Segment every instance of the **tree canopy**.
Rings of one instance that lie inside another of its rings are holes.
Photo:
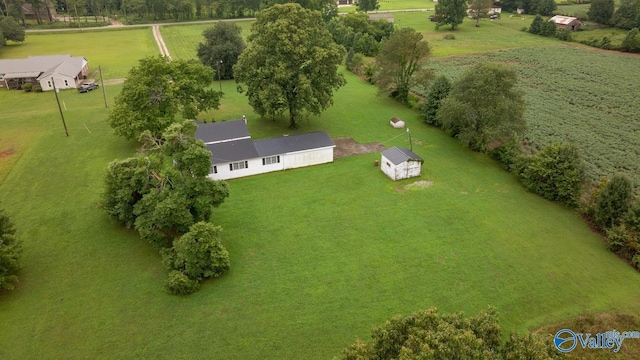
[[[379,70],[376,76],[376,85],[380,88],[382,92],[389,93],[395,98],[403,102],[408,100],[409,91],[413,82],[418,75],[429,74],[423,67],[430,53],[429,44],[423,40],[422,34],[413,29],[407,27],[395,31],[387,40],[383,40],[380,51],[376,57],[376,64]]]
[[[25,40],[25,32],[23,28],[16,22],[12,18],[8,17],[4,17],[4,18],[0,20],[0,32],[2,35],[0,38],[0,40],[4,46],[7,40],[17,42],[21,42]],[[2,36],[5,40],[1,39]]]
[[[640,27],[640,0],[621,0],[619,6],[615,11],[611,19],[611,23],[620,28],[627,29],[631,29]]]
[[[514,70],[504,65],[492,63],[479,63],[465,71],[463,75],[455,82],[448,97],[440,103],[437,118],[442,124],[444,130],[461,141],[465,145],[476,151],[487,151],[492,147],[496,147],[513,142],[522,135],[526,127],[524,116],[524,103],[522,91],[516,90],[517,76]]]
[[[429,89],[425,100],[420,109],[423,119],[426,123],[439,126],[443,125],[437,120],[437,114],[441,101],[447,97],[451,89],[451,82],[444,74],[435,79]]]
[[[141,58],[138,65],[130,70],[129,74],[123,85],[121,92],[115,99],[115,103],[109,117],[109,123],[116,134],[131,139],[136,139],[145,131],[149,131],[155,136],[159,135],[171,124],[180,120],[175,118],[179,115],[187,119],[194,119],[199,112],[217,108],[222,93],[209,89],[214,80],[214,73],[212,69],[201,64],[195,60],[177,60],[173,61],[161,56]]]
[[[240,55],[246,46],[241,34],[242,30],[236,23],[228,22],[218,22],[216,25],[203,31],[204,43],[199,43],[197,50],[197,55],[201,63],[212,68],[221,79],[233,79],[233,67],[236,63]]]
[[[439,0],[435,7],[435,16],[437,20],[436,29],[445,25],[451,25],[451,29],[455,30],[458,25],[462,24],[464,19],[467,15],[467,0]]]
[[[378,0],[358,0],[356,4],[356,8],[358,11],[367,12],[369,11],[378,10],[380,6]]]
[[[485,17],[493,5],[493,0],[469,0],[469,8],[471,15],[476,21],[475,27],[479,27],[479,22],[480,18]]]
[[[0,290],[10,290],[14,289],[15,284],[18,280],[17,274],[21,267],[19,259],[22,249],[21,244],[15,236],[16,232],[14,225],[5,211],[6,210],[0,208]]]
[[[365,342],[359,339],[343,352],[341,359],[348,360],[383,360],[400,359],[409,360],[432,359],[436,360],[465,359],[536,359],[551,359],[560,355],[553,347],[551,339],[538,335],[529,334],[522,337],[513,332],[506,344],[502,344],[496,311],[492,308],[479,313],[476,317],[464,317],[462,313],[448,314],[439,314],[435,307],[428,310],[423,310],[406,317],[398,316],[386,321],[384,325],[374,328],[371,334],[372,342]]]
[[[616,174],[606,184],[598,194],[595,205],[595,219],[597,224],[602,228],[612,227],[621,224],[625,215],[632,205],[633,199],[633,184],[631,179],[625,174]]]
[[[261,12],[252,27],[248,40],[248,46],[240,56],[234,70],[235,77],[240,92],[246,94],[253,109],[262,116],[275,116],[289,111],[290,127],[295,128],[298,120],[304,111],[319,114],[333,104],[333,92],[346,83],[343,76],[337,70],[345,55],[344,48],[336,44],[327,30],[319,12],[306,9],[297,4],[284,4],[271,7]]]
[[[592,0],[588,13],[589,20],[602,24],[609,24],[614,12],[615,5],[613,0]]]

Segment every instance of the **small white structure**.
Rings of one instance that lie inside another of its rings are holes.
[[[198,126],[195,137],[203,141],[207,149],[212,152],[209,178],[216,180],[224,180],[289,169],[333,162],[333,150],[336,145],[326,132],[320,131],[255,141],[251,139],[246,123],[246,118],[243,119],[209,124],[197,124]]]
[[[395,117],[390,120],[390,125],[395,128],[404,128],[405,126],[405,122],[400,119],[396,117]]]
[[[420,176],[423,159],[419,156],[408,149],[400,147],[393,147],[386,150],[381,153],[381,170],[390,178],[394,181],[414,177]]]

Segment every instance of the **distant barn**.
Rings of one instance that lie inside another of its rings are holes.
[[[556,15],[549,19],[549,22],[553,22],[555,23],[557,28],[568,28],[574,31],[578,30],[583,24],[580,20],[574,17],[570,17],[566,16]]]
[[[393,147],[386,150],[381,153],[381,170],[390,178],[394,181],[414,177],[420,176],[423,159],[419,156],[408,149],[400,147]]]

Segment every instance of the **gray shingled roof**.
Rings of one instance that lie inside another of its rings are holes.
[[[82,69],[84,57],[73,57],[67,54],[67,55],[32,56],[25,59],[12,59],[0,60],[0,74],[36,73],[34,72],[42,73],[59,69],[59,73],[70,76],[76,76]]]
[[[422,158],[408,149],[400,147],[392,147],[382,152],[382,155],[391,161],[395,165],[397,165],[408,160],[413,160],[422,162],[423,160]]]
[[[327,147],[335,147],[335,144],[326,132],[320,131],[316,132],[279,137],[277,138],[259,140],[254,142],[256,150],[260,156],[268,156],[320,148]]]
[[[246,160],[259,157],[253,142],[251,139],[242,139],[244,140],[229,141],[206,145],[206,149],[212,152],[211,161],[213,165],[237,161]]]
[[[202,140],[205,144],[209,144],[218,142],[229,141],[235,139],[251,138],[247,126],[243,120],[231,120],[233,121],[228,121],[205,124],[197,123],[197,130],[195,136],[198,139]]]

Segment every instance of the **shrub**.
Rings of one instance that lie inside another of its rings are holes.
[[[626,225],[617,225],[606,231],[607,241],[607,245],[610,250],[620,255],[626,259],[631,260],[637,255],[638,251],[637,235],[627,229]]]
[[[561,40],[566,41],[571,41],[573,36],[573,32],[572,30],[568,28],[563,28],[565,29],[558,30],[556,34],[556,37]]]
[[[43,92],[42,87],[41,88],[40,84],[35,84],[37,85],[33,86],[33,91],[38,92]]]
[[[167,280],[165,284],[165,289],[170,293],[176,295],[188,295],[193,293],[199,290],[200,283],[196,280],[192,280],[182,272],[174,270],[169,273]]]
[[[623,51],[632,52],[640,52],[640,43],[639,28],[634,28],[629,30],[622,43],[621,48]]]
[[[374,62],[367,62],[363,67],[363,74],[365,78],[369,83],[373,84],[375,83],[375,79],[374,77],[377,71],[377,68]]]
[[[633,199],[632,189],[633,189],[631,178],[623,174],[616,174],[604,187],[598,196],[595,203],[594,213],[596,222],[601,228],[607,228],[620,225],[624,216],[627,212]]]
[[[628,228],[632,231],[639,235],[640,235],[640,200],[637,200],[634,205],[630,207],[625,217],[624,221]]]
[[[581,194],[582,184],[585,179],[585,167],[581,158],[577,146],[570,144],[552,144],[542,151],[532,157],[527,157],[522,159],[517,172],[524,186],[529,190],[542,196],[547,199],[561,202],[570,206],[575,206]]]
[[[489,155],[495,160],[502,164],[505,169],[512,172],[514,165],[517,161],[520,153],[519,145],[515,141],[505,145],[497,147],[489,151]]]
[[[31,92],[33,89],[33,84],[29,83],[26,83],[21,86],[21,89],[26,92]]]

